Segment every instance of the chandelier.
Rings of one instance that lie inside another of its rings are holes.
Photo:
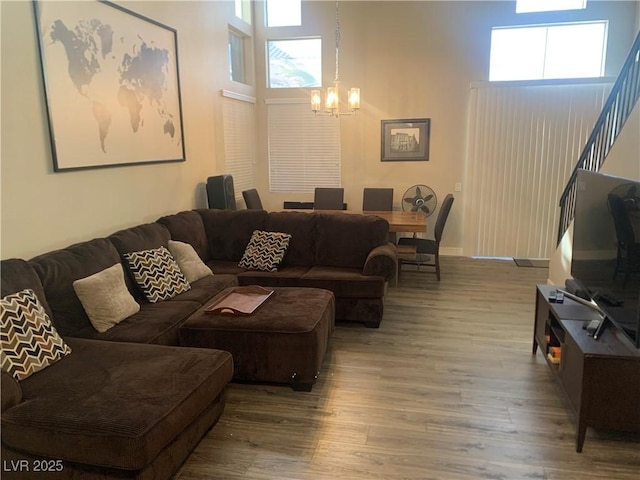
[[[336,6],[335,47],[335,78],[333,86],[327,88],[325,107],[325,112],[319,115],[329,115],[337,117],[345,115],[355,115],[360,106],[360,89],[356,87],[349,89],[348,96],[348,112],[340,112],[340,102],[339,59],[340,35],[339,10],[338,0],[336,0]],[[320,111],[322,102],[320,90],[311,90],[311,108],[315,115],[318,116]]]

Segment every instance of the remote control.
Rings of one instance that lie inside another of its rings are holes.
[[[595,332],[600,324],[601,320],[593,320],[586,322],[583,324],[583,328],[586,329],[588,335],[593,336]]]

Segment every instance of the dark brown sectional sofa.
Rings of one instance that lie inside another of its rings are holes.
[[[1,261],[2,297],[28,288],[34,291],[59,334],[73,352],[50,366],[19,382],[2,371],[2,444],[3,478],[119,478],[158,479],[170,478],[208,430],[217,422],[224,408],[225,386],[233,377],[233,358],[224,350],[180,346],[180,326],[228,286],[257,284],[269,287],[314,287],[332,291],[335,297],[335,319],[359,322],[374,328],[380,325],[387,282],[395,276],[397,261],[395,247],[388,243],[388,222],[375,216],[289,212],[194,210],[160,218],[157,222],[137,226],[36,257],[30,260],[10,259]],[[74,281],[94,274],[122,261],[125,253],[167,246],[169,239],[189,243],[215,274],[193,282],[187,291],[165,301],[150,304],[130,276],[125,277],[126,286],[140,307],[139,311],[101,334],[93,327],[72,287]],[[292,234],[289,247],[277,272],[247,271],[237,267],[254,229]],[[34,476],[35,466],[51,467],[43,477]]]

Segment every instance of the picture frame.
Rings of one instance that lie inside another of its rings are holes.
[[[185,154],[178,59],[177,32],[172,28],[108,1],[56,2],[33,0],[34,9],[54,172],[98,168],[185,161]]]
[[[381,120],[381,161],[429,161],[430,127],[430,118],[420,118],[418,119],[407,119],[385,120]]]

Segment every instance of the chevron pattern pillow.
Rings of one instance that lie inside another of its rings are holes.
[[[124,257],[137,284],[141,289],[149,302],[154,303],[172,298],[179,294],[190,290],[191,286],[181,271],[177,263],[167,248],[163,246],[159,248],[124,254]]]
[[[276,271],[284,256],[288,247],[291,238],[291,234],[255,230],[238,265],[242,269],[265,271],[271,272]]]
[[[71,349],[58,334],[33,290],[27,289],[3,297],[0,301],[1,328],[0,333],[0,359],[1,368],[19,381],[26,379],[33,374],[51,365],[70,353]]]

